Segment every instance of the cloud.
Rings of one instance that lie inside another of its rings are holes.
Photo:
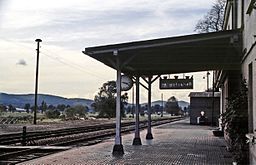
[[[19,65],[26,66],[27,64],[25,60],[23,59],[21,59],[15,64]]]
[[[27,3],[20,3],[19,0],[14,0],[13,6],[8,15],[10,19],[6,19],[5,24],[4,33],[8,35],[8,38],[18,38],[21,40],[32,40],[36,37],[41,37],[45,41],[52,44],[73,49],[80,50],[86,46],[90,46],[131,41],[158,38],[177,35],[193,33],[194,25],[199,18],[201,14],[206,12],[210,2],[202,0],[195,2],[195,0],[190,0],[178,2],[174,0],[170,0],[160,3],[153,0],[148,1],[144,0],[134,1],[122,0],[114,3],[109,1],[99,3],[95,0],[85,2],[80,0],[71,3],[67,0],[62,3],[53,3],[47,0],[40,4],[36,11],[32,8],[28,8],[25,4],[33,5],[35,2],[31,0]],[[85,9],[81,6],[87,6]]]

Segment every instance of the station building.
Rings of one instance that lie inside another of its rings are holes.
[[[215,72],[215,77],[216,87],[220,89],[221,93],[221,113],[224,113],[226,110],[227,100],[235,91],[239,90],[241,81],[245,81],[248,88],[248,121],[249,125],[248,127],[249,131],[247,135],[248,140],[250,140],[250,164],[256,164],[256,147],[254,142],[253,142],[256,137],[255,129],[256,129],[256,72],[256,34],[256,0],[228,0],[225,11],[224,26],[224,30],[233,30],[237,29],[240,30],[240,35],[232,41],[235,43],[241,40],[241,44],[236,51],[240,52],[240,65],[237,69],[233,70],[219,70]]]
[[[218,126],[219,122],[220,108],[220,92],[192,92],[189,94],[190,100],[190,106],[189,110],[190,118],[190,124],[198,124],[209,125]],[[204,123],[201,123],[200,118],[203,115],[201,114],[202,112],[205,118]]]

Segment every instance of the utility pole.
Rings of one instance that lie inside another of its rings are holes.
[[[39,54],[40,42],[42,42],[42,40],[40,39],[36,39],[35,42],[37,42],[37,50],[36,48],[37,52],[37,56],[36,67],[36,73],[35,88],[35,95],[34,110],[34,122],[33,122],[36,126],[36,122],[37,116],[36,118],[37,114],[37,99],[38,83],[38,77],[39,61]]]

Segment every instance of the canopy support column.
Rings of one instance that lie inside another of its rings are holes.
[[[140,84],[139,80],[140,78],[137,74],[136,77],[136,107],[135,111],[136,115],[135,128],[135,138],[133,140],[133,145],[142,145],[140,137],[140,132],[139,127],[140,123],[139,118],[139,88]]]
[[[153,79],[152,80],[153,76],[151,75],[147,76],[148,78],[148,80],[144,77],[141,78],[148,84],[148,87],[147,87],[142,84],[141,84],[148,92],[148,125],[147,132],[148,130],[146,137],[147,140],[153,139],[153,137],[151,129],[151,121],[152,123],[151,116],[151,112],[152,114],[151,109],[152,111],[151,104],[151,93],[152,95],[151,90],[152,88],[151,87],[153,82],[154,82],[161,76],[159,75],[157,76]]]
[[[147,130],[146,139],[151,140],[149,139],[153,139],[153,137],[151,129],[151,90],[152,78],[150,75],[148,78],[148,106],[147,110],[148,114],[148,125]]]
[[[115,155],[123,155],[124,153],[122,142],[121,135],[121,73],[119,61],[118,57],[118,53],[119,52],[115,51],[113,53],[117,58],[117,75],[116,88],[117,92],[116,103],[116,130],[115,141],[115,145],[114,145],[112,154]]]

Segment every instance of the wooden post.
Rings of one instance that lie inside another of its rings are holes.
[[[23,126],[22,139],[22,146],[26,146],[26,126]]]
[[[36,73],[35,88],[35,95],[34,110],[34,120],[33,124],[37,125],[36,124],[37,115],[36,117],[37,114],[37,100],[38,84],[38,74],[39,70],[38,72],[39,68],[39,55],[40,51],[39,50],[40,46],[40,42],[43,42],[41,41],[43,40],[39,39],[34,40],[37,42],[37,50],[36,48],[37,52],[37,56],[36,67]]]

